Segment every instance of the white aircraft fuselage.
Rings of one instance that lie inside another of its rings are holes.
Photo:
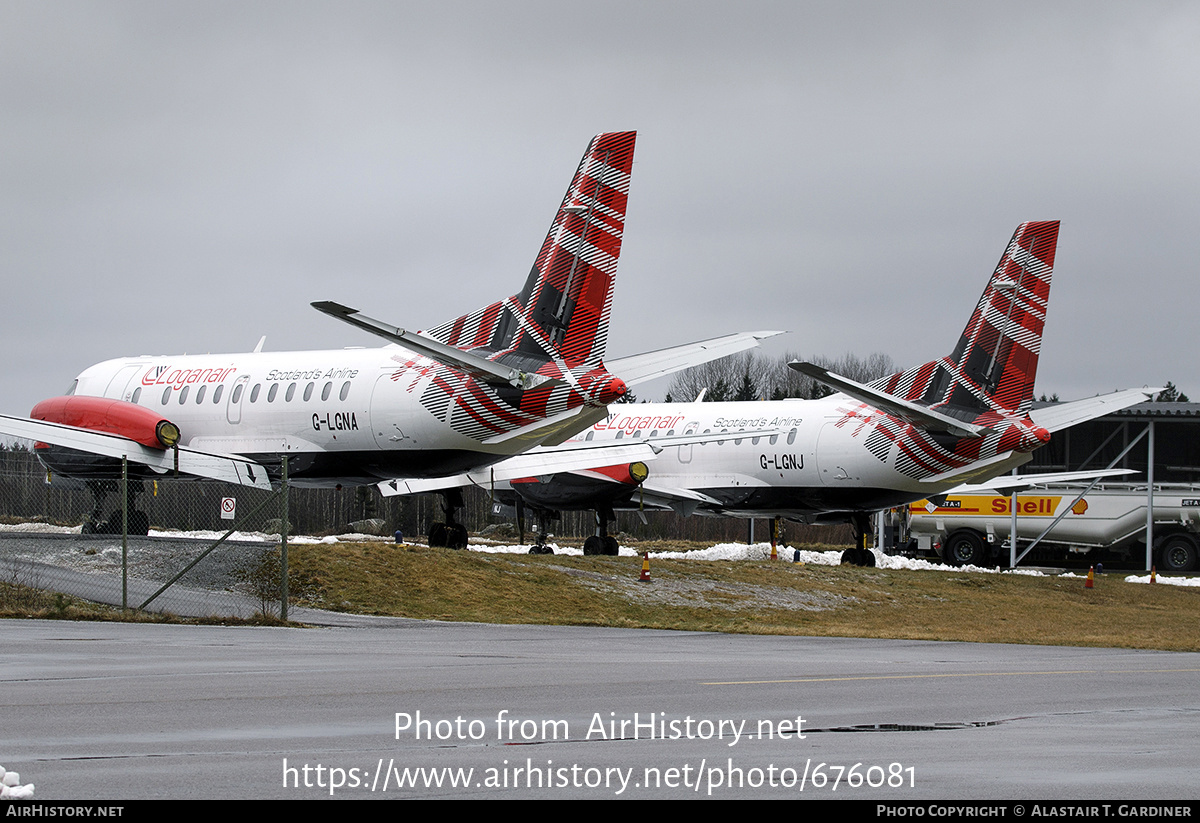
[[[382,348],[123,358],[96,364],[79,375],[72,395],[121,400],[142,407],[175,423],[181,432],[180,445],[200,451],[239,455],[269,466],[289,456],[289,473],[297,482],[322,485],[372,483],[396,477],[426,477],[476,467],[514,452],[508,437],[491,444],[465,434],[449,420],[443,420],[421,407],[420,400],[438,375],[438,365],[395,346]],[[538,442],[551,432],[540,431]]]
[[[633,483],[621,497],[627,505],[660,505],[687,513],[760,517],[786,516],[811,520],[844,519],[844,512],[881,510],[962,484],[959,471],[976,460],[957,453],[960,437],[920,430],[840,393],[822,399],[766,401],[613,405],[608,416],[575,440],[625,442],[675,435],[728,433],[729,437],[692,445],[667,447],[649,464],[649,476],[638,490]],[[559,476],[549,485],[532,478],[512,484],[528,502],[550,508],[591,508],[599,498],[617,493],[610,476],[599,472],[577,472],[574,485]],[[1001,473],[1029,461],[1032,451],[1049,439],[1044,429],[1016,417],[990,438],[994,444],[1014,442],[1015,447],[992,455],[989,473]],[[869,440],[886,441],[887,449],[872,451]],[[591,486],[598,496],[586,501],[580,491]],[[930,479],[941,474],[948,478],[941,482]],[[778,430],[771,435],[757,434],[765,430]]]

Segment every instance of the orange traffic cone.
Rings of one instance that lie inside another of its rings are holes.
[[[648,582],[651,580],[649,566],[648,552],[643,552],[643,561],[641,573],[639,580],[644,582]]]
[[[1156,569],[1154,565],[1152,565],[1150,576],[1150,583],[1156,583]]]
[[[1090,589],[1094,588],[1094,566],[1089,568],[1089,571],[1086,579],[1085,588]]]

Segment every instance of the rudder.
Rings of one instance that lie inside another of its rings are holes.
[[[945,357],[876,381],[870,385],[899,397],[926,405],[967,420],[987,412],[1027,414],[1032,404],[1036,372],[1056,250],[1059,220],[1021,223],[1008,244],[953,352]]]
[[[551,225],[523,289],[518,294],[431,329],[426,334],[445,343],[465,348],[481,347],[493,353],[517,352],[539,358],[558,357],[569,367],[600,364],[605,354],[613,288],[622,240],[636,132],[601,133],[591,140]]]

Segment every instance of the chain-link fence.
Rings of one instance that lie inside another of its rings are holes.
[[[195,616],[252,616],[257,612],[281,615],[280,545],[285,534],[291,542],[317,540],[333,535],[366,534],[390,541],[398,531],[410,542],[424,539],[433,523],[445,519],[440,496],[383,497],[375,486],[329,489],[286,487],[268,491],[181,476],[140,477],[135,465],[123,491],[120,477],[92,482],[51,476],[28,448],[0,445],[0,582],[55,591],[99,602]],[[745,520],[679,516],[669,512],[648,512],[644,520],[637,513],[622,512],[609,530],[635,538],[731,542],[747,540],[748,525]],[[493,523],[491,494],[485,489],[466,489],[458,519],[474,536]],[[556,538],[581,542],[596,529],[593,512],[566,512],[546,525]],[[838,541],[844,530],[788,524],[787,535],[792,542]],[[757,541],[769,540],[770,521],[760,521]]]

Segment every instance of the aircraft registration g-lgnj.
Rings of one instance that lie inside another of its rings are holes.
[[[405,331],[334,303],[313,303],[315,308],[389,341],[383,348],[270,353],[260,350],[242,354],[122,358],[94,365],[79,375],[68,395],[39,403],[28,418],[0,416],[0,432],[37,441],[36,452],[51,471],[88,481],[98,500],[90,527],[99,529],[103,496],[123,457],[140,467],[138,477],[175,471],[265,488],[287,468],[291,482],[310,485],[366,484],[402,478],[428,478],[478,469],[541,444],[558,444],[607,416],[607,406],[639,382],[752,347],[769,332],[739,334],[604,363],[613,288],[623,234],[636,132],[601,133],[590,142],[521,292],[423,332]],[[563,469],[595,464],[594,451],[565,448],[558,458]],[[465,545],[465,530],[453,522],[454,490],[448,500],[450,523],[439,535],[451,545]],[[134,529],[144,531],[145,515],[138,515]]]
[[[1156,390],[1129,390],[1033,411],[1034,384],[1054,263],[1059,222],[1024,222],[1015,232],[951,354],[864,385],[800,361],[788,365],[838,390],[823,399],[720,403],[618,405],[579,438],[585,443],[654,441],[677,433],[707,435],[709,441],[666,448],[651,464],[627,463],[586,471],[536,470],[540,449],[518,458],[526,477],[515,477],[502,462],[490,474],[511,481],[496,496],[540,514],[561,510],[596,510],[599,532],[584,545],[587,553],[616,553],[616,543],[605,531],[615,508],[664,507],[678,512],[749,517],[786,517],[807,522],[852,522],[859,542],[848,554],[848,562],[873,563],[873,556],[865,548],[868,513],[948,492],[965,484],[985,481],[992,490],[1095,475],[1091,473],[997,477],[1031,460],[1031,452],[1048,442],[1053,432],[1144,400]]]

